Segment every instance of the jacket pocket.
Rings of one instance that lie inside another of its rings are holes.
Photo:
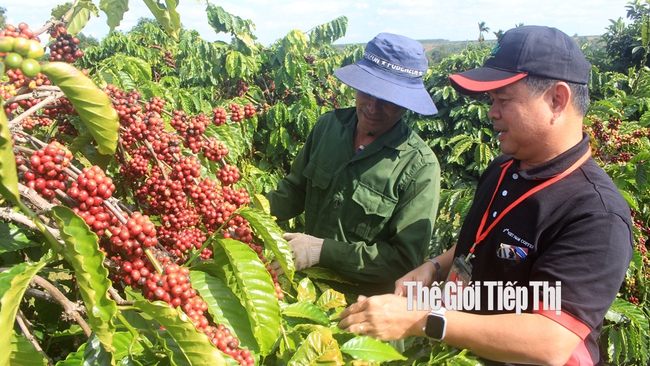
[[[303,174],[310,182],[312,187],[316,187],[325,190],[329,185],[333,174],[320,167],[311,160],[304,169]]]
[[[367,240],[374,238],[383,228],[389,220],[394,210],[397,203],[395,199],[388,197],[360,181],[353,194],[352,199],[357,205],[351,210],[356,213],[359,209],[359,219],[356,226],[353,230],[356,234]]]
[[[305,210],[306,212],[317,213],[320,209],[320,205],[324,204],[329,186],[332,178],[332,174],[312,161],[307,164],[307,165],[303,171],[303,175],[307,178],[308,183],[306,189],[306,195]]]

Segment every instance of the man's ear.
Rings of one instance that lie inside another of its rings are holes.
[[[571,105],[571,90],[569,86],[566,82],[558,82],[546,92],[551,93],[548,95],[550,104],[549,105],[556,119]]]

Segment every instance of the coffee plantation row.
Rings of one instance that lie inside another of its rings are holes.
[[[301,218],[278,225],[270,215],[263,195],[282,178],[317,118],[325,110],[353,105],[353,91],[337,83],[331,71],[355,61],[362,55],[362,46],[334,47],[332,43],[346,34],[347,20],[344,16],[306,32],[292,31],[268,48],[255,42],[251,23],[210,4],[205,8],[212,28],[232,36],[231,43],[203,41],[196,32],[182,29],[175,8],[149,7],[157,21],[143,19],[128,33],[112,32],[97,46],[80,50],[76,36],[87,22],[92,6],[76,4],[54,8],[53,18],[35,30],[23,23],[0,30],[0,57],[4,59],[0,89],[4,109],[0,114],[0,350],[0,365],[154,365],[251,364],[481,364],[471,353],[418,338],[409,338],[399,347],[337,329],[337,316],[355,297],[333,290],[325,280],[350,284],[329,270],[317,268],[296,272],[282,231],[302,229]],[[648,364],[650,270],[647,255],[650,151],[648,138],[650,77],[646,68],[648,43],[639,44],[646,57],[616,71],[626,52],[606,53],[643,28],[649,7],[629,5],[635,21],[623,31],[613,25],[603,37],[607,44],[603,49],[584,48],[592,63],[592,103],[584,128],[591,134],[594,156],[620,188],[629,204],[635,227],[635,254],[624,284],[607,317],[600,341],[603,358],[612,364]],[[443,174],[441,206],[430,250],[433,255],[453,245],[479,175],[499,150],[487,113],[490,101],[460,96],[447,84],[449,74],[482,64],[491,49],[486,45],[471,46],[431,67],[424,80],[440,112],[429,119],[410,112],[404,117],[440,157]],[[108,23],[120,23],[116,4]],[[281,275],[270,266],[275,259],[283,271]],[[48,43],[47,49],[38,50],[34,43]]]

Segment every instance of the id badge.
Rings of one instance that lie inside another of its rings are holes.
[[[458,289],[461,289],[465,287],[470,283],[472,267],[471,263],[467,262],[464,255],[460,255],[462,256],[454,258],[450,271],[445,282],[446,284],[442,296],[442,302],[444,307],[452,306],[451,310],[456,310],[453,307],[453,300],[448,304],[446,302],[445,296],[448,295],[452,298],[458,299]],[[448,286],[451,281],[457,285],[455,286]]]
[[[452,281],[457,283],[462,281],[463,285],[468,285],[471,280],[472,272],[472,264],[467,261],[464,255],[459,256],[461,257],[456,257],[453,262],[449,273],[447,277],[446,282]]]

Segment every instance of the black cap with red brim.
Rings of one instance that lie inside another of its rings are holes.
[[[592,67],[574,40],[562,32],[554,28],[539,26],[522,26],[506,31],[492,51],[490,56],[481,67],[449,76],[450,84],[461,93],[471,95],[501,88],[522,79],[527,75],[581,84],[588,84]]]

